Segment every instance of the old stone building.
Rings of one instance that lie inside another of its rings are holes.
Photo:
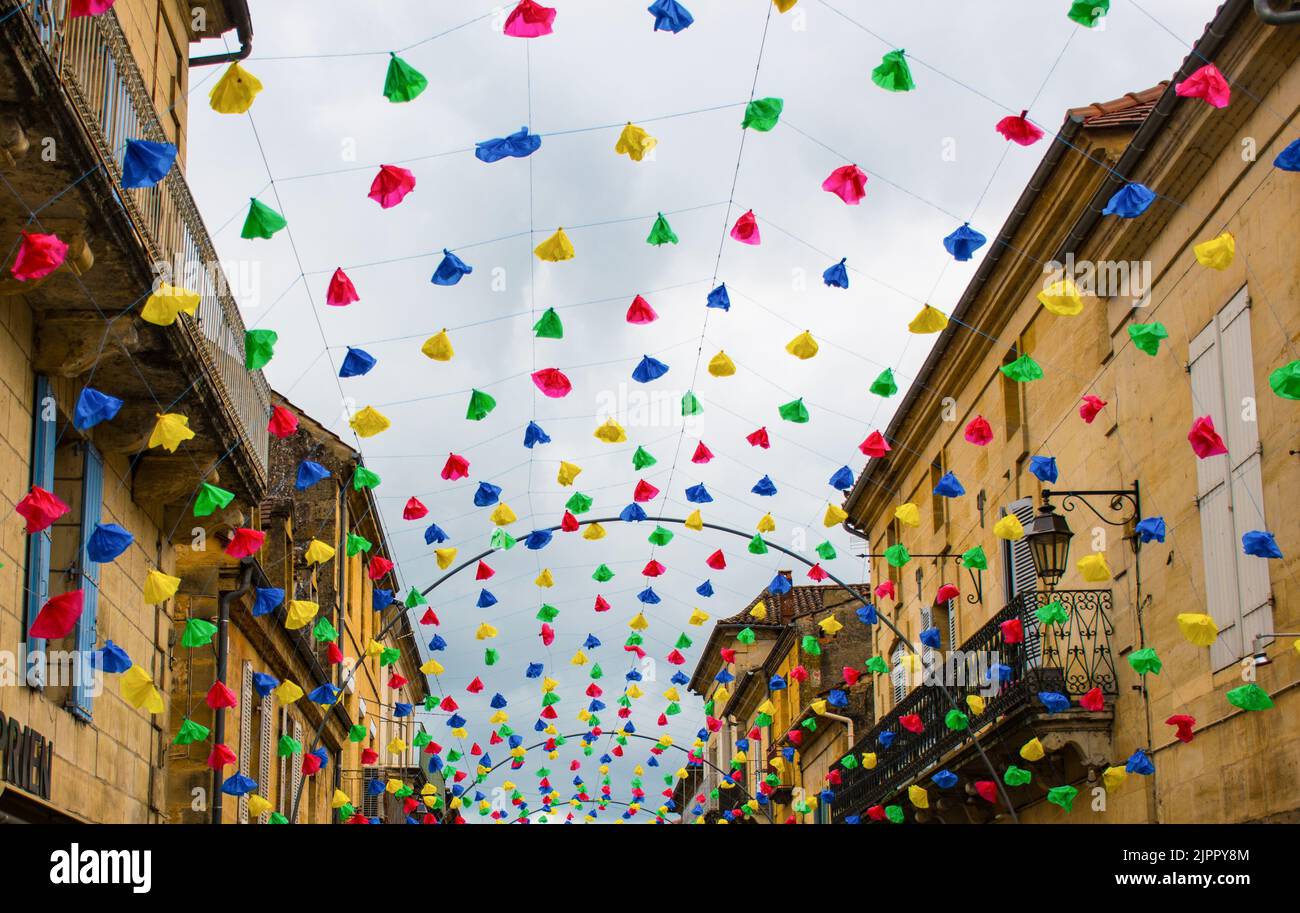
[[[1261,22],[1247,2],[1226,2],[1169,84],[1071,111],[884,433],[893,451],[869,462],[847,501],[848,527],[869,545],[873,582],[894,587],[877,605],[914,645],[927,628],[941,637],[929,658],[967,657],[1004,667],[995,684],[944,677],[970,721],[969,732],[946,726],[949,703],[936,683],[913,675],[903,642],[883,625],[876,627],[876,654],[890,659],[892,674],[876,676],[877,722],[854,749],[877,757],[875,769],[845,770],[834,817],[885,817],[934,822],[1010,820],[1007,799],[1028,822],[1230,822],[1296,820],[1300,809],[1299,655],[1293,648],[1299,623],[1295,568],[1300,526],[1287,497],[1300,483],[1295,451],[1296,405],[1270,390],[1270,374],[1297,358],[1300,274],[1292,238],[1300,181],[1273,163],[1298,134],[1300,28]],[[1176,86],[1211,61],[1231,84],[1231,103],[1224,109],[1176,93]],[[1139,182],[1157,195],[1147,212],[1129,219],[1102,212],[1127,182]],[[1084,303],[1078,316],[1061,316],[1039,301],[1064,275],[1074,280]],[[1189,428],[1208,415],[1227,450],[1200,460],[1189,444]],[[1210,615],[1219,634],[1207,648],[1185,638],[1178,616]],[[1243,552],[1243,534],[1271,530],[1285,557],[1271,560]],[[1042,378],[1021,383],[1008,368],[1027,356],[1042,369]],[[977,446],[967,429],[982,416],[992,439]],[[995,768],[990,772],[970,741],[975,732]],[[1068,697],[1068,710],[1047,706],[1044,692]],[[941,496],[948,472],[966,493]],[[942,585],[956,585],[960,595],[937,601]],[[1242,688],[1267,700],[1242,702]]]

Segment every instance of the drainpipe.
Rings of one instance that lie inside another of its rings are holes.
[[[1258,17],[1267,24],[1277,26],[1300,24],[1300,9],[1291,9],[1287,11],[1273,9],[1273,0],[1254,0],[1254,8]]]
[[[242,569],[239,588],[222,594],[219,599],[217,643],[216,678],[224,683],[227,679],[228,667],[228,627],[230,615],[230,607],[236,599],[253,591],[253,577],[256,566],[252,558],[241,560]],[[213,770],[212,781],[211,824],[222,824],[223,802],[224,795],[221,791],[221,770]],[[214,709],[213,739],[215,744],[222,744],[225,740],[225,708]]]
[[[838,714],[827,712],[823,712],[820,716],[843,723],[847,726],[848,743],[851,750],[854,745],[856,745],[854,723],[850,718]]]
[[[253,31],[250,14],[246,0],[226,0],[227,12],[235,22],[236,31],[241,47],[236,51],[189,59],[188,63],[191,68],[235,62],[247,59],[252,53],[252,45]]]

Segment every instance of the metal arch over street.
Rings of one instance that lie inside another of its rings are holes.
[[[966,735],[987,768],[1012,821],[1019,824],[1018,815],[1000,777],[974,731],[974,726],[965,730]],[[452,568],[420,592],[425,597],[470,566],[501,550],[497,548],[489,548]],[[889,618],[882,614],[877,619],[891,630],[910,654],[919,655],[917,648]],[[395,613],[376,634],[376,638],[381,638],[390,632],[407,610],[407,606],[394,602]],[[812,568],[816,564],[799,553],[776,543],[760,539],[768,546]],[[754,537],[740,530],[714,523],[702,522],[702,527],[751,541]],[[865,607],[871,606],[856,590],[833,574],[823,568],[828,578],[855,598]],[[295,824],[306,779],[302,777],[295,793],[288,822]],[[312,739],[313,749],[319,747],[321,735],[329,718],[329,712],[325,712],[317,726]],[[627,521],[617,516],[586,521],[583,525],[643,522],[649,521]],[[952,709],[960,710],[957,700],[946,684],[940,682],[938,686]],[[654,517],[654,523],[686,526],[686,520],[682,517]],[[352,665],[341,684],[345,689],[355,673],[356,666]],[[553,533],[561,530],[561,525],[558,524],[535,531]]]

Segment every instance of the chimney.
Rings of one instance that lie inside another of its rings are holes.
[[[780,596],[779,614],[780,613],[779,623],[784,624],[789,623],[793,616],[794,612],[793,600],[790,591]],[[790,569],[782,569],[777,572],[793,585],[793,571]]]

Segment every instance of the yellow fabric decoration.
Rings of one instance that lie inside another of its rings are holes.
[[[832,615],[818,622],[818,625],[826,636],[832,636],[842,629],[843,625]]]
[[[833,527],[842,523],[848,518],[847,512],[839,506],[828,503],[823,519],[823,525],[827,528]]]
[[[695,531],[699,531],[703,529],[703,521],[701,511],[697,509],[689,514],[684,523],[685,528],[690,529]]]
[[[750,615],[756,619],[763,620],[767,618],[767,609],[765,604],[761,599],[750,609]]]
[[[322,564],[330,560],[335,555],[335,549],[329,545],[317,539],[313,538],[303,555],[308,564]]]
[[[864,752],[861,756],[861,766],[865,769],[874,769],[877,765],[878,761],[877,754],[873,752]]]
[[[1112,575],[1103,553],[1098,552],[1084,557],[1077,562],[1077,566],[1083,579],[1088,582],[1102,582],[1110,580]]]
[[[819,346],[809,331],[804,331],[789,342],[786,347],[787,352],[803,361],[813,358],[819,352]]]
[[[272,692],[279,704],[284,705],[292,704],[303,697],[304,693],[303,689],[295,683],[287,680],[276,687]]]
[[[498,635],[497,628],[486,622],[482,622],[476,630],[475,636],[477,640],[482,640],[494,638]]]
[[[583,539],[590,541],[597,541],[604,538],[606,534],[605,528],[598,523],[591,523],[585,529],[583,533]]]
[[[401,738],[395,738],[387,745],[387,750],[392,754],[398,755],[404,752],[406,748],[406,744]],[[398,788],[400,789],[400,784]]]
[[[495,508],[490,516],[491,522],[497,526],[506,526],[517,521],[517,517],[515,513],[506,502],[502,501]]]
[[[710,618],[709,614],[695,607],[688,619],[688,623],[693,626],[702,626]]]
[[[1234,236],[1226,231],[1216,238],[1196,245],[1193,250],[1196,258],[1200,264],[1209,268],[1221,271],[1231,266],[1235,259],[1236,245]]]
[[[188,427],[188,417],[175,413],[167,414],[156,414],[157,420],[148,443],[149,448],[161,447],[170,452],[175,452],[180,444],[195,437],[195,432]]]
[[[909,502],[899,506],[894,513],[895,518],[900,521],[903,525],[914,528],[919,527],[920,523],[920,512],[917,505]]]
[[[424,674],[437,676],[443,674],[445,667],[437,660],[432,658],[420,666],[420,671]]]
[[[508,722],[509,716],[504,710],[499,710],[488,719],[490,723],[495,726]]]
[[[985,699],[981,696],[972,694],[966,697],[966,703],[973,716],[978,716],[983,714],[985,710]]]
[[[637,699],[644,695],[644,691],[637,685],[634,684],[628,688],[628,696],[632,699]]]
[[[647,629],[649,625],[648,621],[642,612],[638,612],[636,616],[629,622],[628,626],[632,629],[638,631],[643,631]]]
[[[538,577],[534,581],[535,585],[541,588],[550,588],[554,586],[554,579],[551,571],[547,568],[542,570]]]
[[[455,547],[448,547],[435,550],[435,557],[440,570],[446,570],[454,561],[459,550]]]
[[[771,715],[775,714],[776,708],[770,699],[765,699],[757,708],[755,712],[759,714],[764,714]],[[668,698],[671,700],[676,700],[673,698]]]
[[[911,333],[920,335],[941,332],[948,324],[948,317],[927,303],[909,324],[908,328]]]
[[[1114,766],[1104,769],[1102,776],[1102,780],[1105,790],[1109,793],[1114,791],[1124,784],[1128,775],[1126,769],[1121,766]]]
[[[350,427],[362,438],[372,437],[388,429],[392,425],[389,420],[371,406],[367,406],[355,414],[349,422]]]
[[[715,708],[720,708],[724,707],[729,699],[730,695],[729,691],[724,687],[719,687],[714,693],[712,698],[715,704]]]
[[[674,702],[680,701],[680,695],[675,686],[671,687],[661,694],[667,700]],[[765,705],[770,709],[764,710],[761,705],[758,712],[774,713],[774,709],[768,700]]]
[[[1024,538],[1024,527],[1018,518],[1013,514],[1008,514],[996,522],[993,528],[994,535],[1003,540],[1016,541]]]
[[[797,4],[798,0],[774,0],[774,3],[780,13],[786,13]]]
[[[288,605],[285,626],[287,630],[296,630],[305,627],[319,613],[319,605],[315,602],[304,600],[291,600]]]
[[[140,665],[132,665],[122,676],[120,687],[123,698],[135,708],[145,710],[151,714],[161,713],[165,708],[163,700],[150,675]]]
[[[658,141],[642,128],[629,122],[623,129],[616,143],[615,150],[617,154],[626,154],[635,162],[641,162],[645,155],[657,145]]]
[[[900,658],[900,664],[908,675],[909,679],[914,679],[920,676],[923,668],[922,659],[918,654],[909,652],[903,654]]]
[[[928,793],[923,787],[914,784],[908,787],[908,793],[909,799],[913,806],[918,808],[925,809],[929,807]]]
[[[582,666],[588,662],[586,655],[579,649],[574,655],[570,661],[571,664],[577,666]]]
[[[828,704],[825,699],[818,699],[811,702],[810,707],[816,715],[822,715],[826,712]]]
[[[382,657],[385,649],[382,643],[372,639],[367,645],[365,653],[367,659],[378,659]]]
[[[188,289],[160,283],[158,287],[147,299],[139,317],[147,322],[160,326],[168,326],[173,325],[181,312],[194,317],[200,301],[200,295]]]
[[[224,114],[241,114],[247,112],[252,105],[256,96],[263,88],[262,83],[236,61],[231,65],[209,92],[210,106],[214,111]]]
[[[776,530],[776,524],[770,513],[764,515],[760,520],[756,528],[759,533],[768,533]]]
[[[422,353],[432,360],[443,362],[451,361],[455,353],[445,327],[440,332],[426,340],[421,349]]]
[[[158,570],[153,570],[147,576],[143,589],[143,597],[146,604],[157,605],[173,597],[178,590],[181,583],[181,578],[168,575]]]
[[[1063,279],[1051,285],[1038,294],[1037,299],[1047,311],[1058,316],[1075,316],[1081,313],[1084,307],[1084,303],[1077,287],[1071,279]]]
[[[335,789],[330,804],[331,809],[338,809],[351,804],[350,797],[340,789]]]
[[[561,461],[557,479],[558,484],[564,487],[572,485],[577,476],[582,472],[582,468],[574,464],[565,461]]]
[[[1185,639],[1191,643],[1200,647],[1209,647],[1217,640],[1219,629],[1211,616],[1199,613],[1181,613],[1176,616],[1177,623]],[[1300,646],[1300,639],[1296,643]]]
[[[1019,752],[1020,757],[1029,762],[1035,762],[1041,760],[1045,755],[1044,749],[1040,740],[1035,737],[1024,744]]]
[[[549,262],[557,262],[572,259],[575,255],[575,249],[563,229],[559,228],[551,237],[537,246],[534,252],[539,259]]]
[[[724,351],[720,350],[710,361],[708,365],[708,370],[711,375],[715,377],[725,377],[734,375],[736,372],[736,367],[734,362]]]
[[[627,441],[627,437],[623,428],[611,417],[593,433],[595,437],[607,443],[622,443]]]
[[[252,793],[248,797],[247,805],[250,816],[255,817],[259,817],[272,809],[272,803],[263,797],[256,793]]]

